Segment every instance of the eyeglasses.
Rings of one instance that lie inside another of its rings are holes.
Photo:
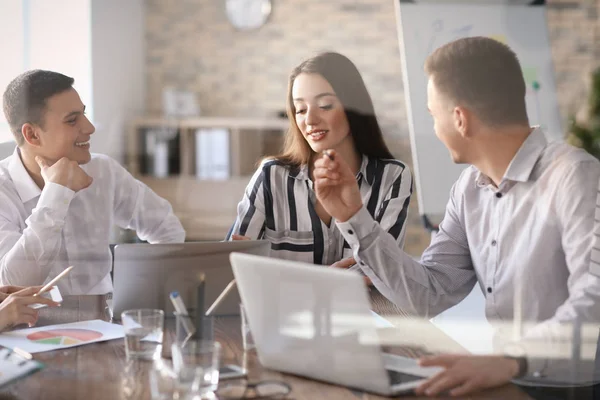
[[[251,399],[255,400],[260,399],[284,399],[291,392],[291,388],[287,383],[280,381],[260,381],[255,383],[251,383],[245,380],[241,380],[235,382],[227,383],[222,387],[223,383],[220,384],[217,393],[219,399],[228,400],[232,400]]]

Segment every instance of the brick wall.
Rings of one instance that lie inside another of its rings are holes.
[[[165,85],[189,89],[197,93],[202,114],[214,116],[259,116],[274,115],[285,107],[287,76],[290,70],[304,59],[322,50],[335,50],[351,58],[360,70],[373,99],[376,111],[387,141],[396,157],[411,163],[403,88],[393,0],[273,0],[273,12],[268,23],[257,31],[238,32],[226,20],[223,0],[147,0],[146,34],[147,52],[147,113],[159,113],[161,108],[161,91]],[[562,118],[579,109],[587,93],[587,75],[598,62],[600,51],[595,39],[599,19],[598,14],[600,0],[548,0],[548,18]],[[405,248],[412,254],[419,254],[430,239],[421,227],[414,195]]]

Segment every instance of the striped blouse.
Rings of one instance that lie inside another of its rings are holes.
[[[228,241],[233,233],[246,236],[252,239],[265,239],[271,241],[271,255],[275,257],[318,264],[328,265],[353,255],[351,247],[346,243],[338,228],[334,218],[328,227],[319,217],[315,208],[316,197],[307,164],[294,171],[277,160],[267,160],[262,163],[253,176],[237,209],[237,219],[227,236]],[[395,240],[400,248],[403,248],[406,221],[412,188],[412,180],[410,169],[399,160],[370,158],[363,155],[360,170],[356,176],[363,202],[371,215]]]

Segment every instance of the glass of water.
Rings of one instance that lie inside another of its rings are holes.
[[[160,359],[162,348],[164,320],[164,311],[156,309],[135,309],[124,311],[121,315],[121,319],[125,334],[125,344],[126,354],[128,359],[154,360]]]
[[[218,342],[209,340],[190,340],[182,347],[180,344],[174,343],[172,349],[173,367],[177,377],[179,393],[184,395],[187,398],[194,398],[207,399],[214,398],[219,380],[219,371],[221,347]]]

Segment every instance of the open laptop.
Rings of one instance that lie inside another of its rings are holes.
[[[364,282],[359,273],[296,262],[245,254],[231,253],[231,263],[256,347],[259,359],[263,366],[285,372],[385,395],[396,395],[410,393],[426,378],[433,375],[442,369],[419,367],[414,359],[383,353],[379,344],[375,317],[370,310],[370,303]]]
[[[200,273],[205,273],[205,307],[209,307],[233,278],[229,257],[232,251],[267,256],[270,252],[270,243],[264,240],[258,241],[245,240],[226,242],[191,242],[175,244],[125,244],[117,245],[114,250],[113,293],[110,308],[113,318],[118,319],[124,310],[139,308],[152,308],[164,310],[166,316],[172,315],[174,310],[168,295],[173,291],[179,292],[187,308],[192,310],[196,305],[196,296]],[[214,315],[239,315],[239,294],[235,288],[215,310]]]

